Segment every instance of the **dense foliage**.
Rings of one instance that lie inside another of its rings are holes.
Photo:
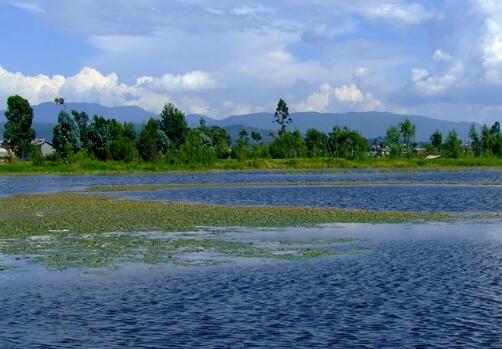
[[[17,155],[23,158],[31,152],[31,142],[35,137],[35,131],[32,127],[33,111],[28,101],[17,95],[8,98],[7,103],[7,110],[5,114],[7,121],[4,127],[5,129],[4,136],[8,143],[13,148]]]
[[[288,159],[311,158],[361,160],[368,157],[399,158],[424,157],[428,155],[453,159],[479,157],[502,157],[502,133],[498,121],[490,127],[484,124],[479,131],[474,124],[469,131],[469,142],[463,142],[453,129],[445,137],[438,129],[431,135],[429,143],[415,143],[416,127],[408,118],[388,128],[385,137],[369,141],[357,131],[336,126],[328,133],[309,128],[304,135],[298,130],[287,130],[292,121],[286,102],[280,99],[273,120],[279,127],[271,142],[262,142],[264,136],[255,130],[241,130],[237,139],[232,140],[225,129],[214,126],[208,127],[204,119],[200,120],[199,127],[191,129],[187,126],[184,113],[171,103],[166,104],[158,117],[152,117],[142,126],[126,123],[96,115],[91,118],[84,112],[71,111],[71,115],[66,112],[63,100],[57,124],[53,130],[53,144],[59,157],[67,161],[90,158],[103,161],[112,160],[127,163],[131,162],[164,163],[172,166],[187,164],[207,165],[218,159],[236,159],[242,161],[261,159]],[[35,135],[31,125],[33,113],[28,101],[18,96],[8,98],[7,122],[5,138],[21,158],[27,155]],[[38,163],[43,160],[39,151],[32,158]]]

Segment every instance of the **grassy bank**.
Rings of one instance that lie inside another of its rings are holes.
[[[417,158],[403,159],[377,159],[351,160],[326,158],[318,159],[303,158],[299,159],[256,159],[243,161],[233,160],[218,160],[210,164],[175,164],[157,163],[153,164],[140,162],[127,163],[111,161],[104,162],[89,159],[81,160],[68,164],[58,161],[46,161],[41,164],[35,164],[31,161],[0,164],[0,175],[39,174],[66,174],[70,175],[91,174],[135,174],[173,172],[214,171],[253,170],[293,170],[308,169],[312,170],[335,169],[420,169],[440,169],[451,170],[467,168],[484,167],[502,168],[502,159],[492,158],[446,159],[440,159],[429,161]]]

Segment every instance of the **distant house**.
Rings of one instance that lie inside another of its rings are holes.
[[[0,163],[4,163],[10,161],[14,156],[14,155],[10,149],[6,144],[5,142],[0,140]]]
[[[47,156],[53,155],[55,152],[55,150],[51,143],[50,143],[44,139],[36,139],[31,142],[31,143],[34,147],[38,147],[41,153],[44,157]]]
[[[425,153],[427,150],[427,149],[420,147],[417,147],[413,148],[413,153],[415,156],[419,156],[425,154]]]

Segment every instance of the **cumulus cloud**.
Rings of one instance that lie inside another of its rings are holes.
[[[489,1],[491,0],[481,1],[478,0],[477,2],[481,10],[485,15],[486,17],[482,31],[482,36],[481,40],[482,46],[482,53],[483,65],[485,69],[485,76],[487,80],[494,82],[502,82],[502,3],[497,1]]]
[[[8,95],[19,94],[30,100],[31,104],[38,104],[42,102],[51,101],[57,96],[64,97],[67,101],[90,102],[96,102],[107,106],[136,105],[152,111],[158,111],[165,102],[169,100],[167,93],[175,91],[195,91],[215,88],[216,84],[209,74],[201,71],[189,72],[183,75],[166,74],[160,77],[153,77],[147,76],[138,78],[136,84],[130,85],[120,82],[117,74],[113,73],[105,75],[93,68],[85,67],[75,75],[66,77],[59,75],[50,77],[45,75],[27,76],[19,72],[13,73],[6,70],[0,66],[0,98],[4,101]],[[187,105],[190,111],[199,113],[207,110],[198,100],[197,104],[187,100]]]
[[[324,83],[319,87],[319,91],[317,91],[308,96],[306,100],[300,102],[295,105],[295,110],[300,112],[305,111],[315,111],[319,112],[336,111],[341,111],[351,107],[352,110],[363,111],[367,111],[378,110],[381,106],[381,102],[375,98],[372,94],[363,92],[354,84],[346,85],[342,85],[338,87],[332,87],[329,83]]]
[[[137,86],[156,91],[187,91],[210,90],[216,88],[217,84],[208,73],[201,71],[193,71],[182,75],[164,74],[163,76],[159,77],[144,76],[137,79]]]

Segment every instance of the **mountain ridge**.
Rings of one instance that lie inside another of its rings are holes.
[[[451,130],[455,129],[461,139],[467,139],[470,126],[474,123],[465,121],[455,122],[414,115],[403,115],[386,112],[358,112],[336,113],[300,112],[291,114],[293,122],[287,127],[291,130],[298,129],[303,133],[310,128],[315,128],[324,132],[329,132],[336,126],[343,127],[345,126],[358,131],[367,138],[383,137],[388,127],[392,125],[397,125],[407,117],[417,126],[416,141],[427,141],[429,137],[436,129],[445,134]],[[61,110],[72,111],[70,110],[84,111],[91,117],[95,115],[102,115],[108,118],[115,118],[122,122],[127,121],[142,124],[155,114],[136,106],[107,107],[94,103],[68,103],[64,108],[54,103],[44,103],[34,106],[34,124],[54,124],[57,120],[57,116]],[[186,116],[187,124],[191,127],[197,127],[201,118],[205,120],[207,126],[230,127],[234,128],[241,127],[260,129],[268,133],[279,128],[273,123],[274,113],[253,113],[242,115],[234,115],[221,119],[216,119],[203,115],[191,114]],[[0,110],[0,124],[5,122],[4,112]]]

